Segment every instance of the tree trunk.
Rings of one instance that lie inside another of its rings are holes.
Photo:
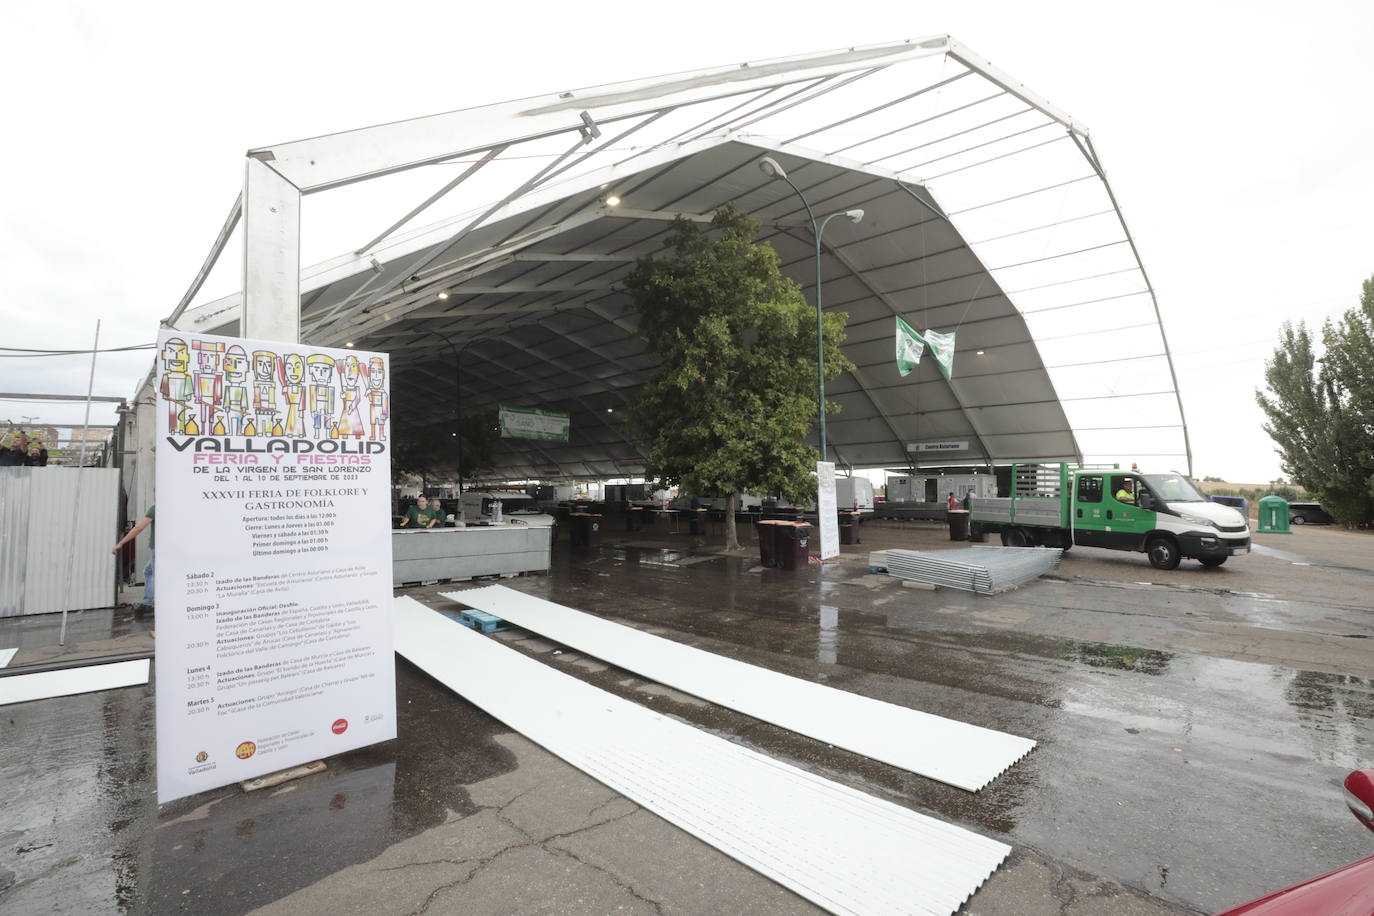
[[[732,492],[729,496],[727,502],[725,525],[726,541],[726,552],[737,552],[741,549],[736,528],[735,515],[739,501],[738,494]]]

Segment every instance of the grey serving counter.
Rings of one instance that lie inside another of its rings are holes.
[[[548,570],[550,563],[552,528],[515,523],[461,528],[438,528],[427,530],[393,530],[393,585],[445,580],[462,580],[491,575],[512,575],[524,572]]]

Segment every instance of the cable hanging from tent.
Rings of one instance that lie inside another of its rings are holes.
[[[152,343],[110,348],[93,349],[59,350],[23,348],[0,346],[0,358],[30,358],[77,355],[89,355],[93,353],[108,353],[127,352],[154,349],[156,345]]]

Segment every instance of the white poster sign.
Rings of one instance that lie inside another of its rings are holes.
[[[817,461],[818,494],[817,501],[820,535],[820,556],[822,560],[840,555],[839,541],[835,467],[834,462],[825,462]]]
[[[155,567],[158,801],[166,801],[396,737],[391,608],[389,365],[385,354],[162,331],[159,336],[156,474],[157,488]]]

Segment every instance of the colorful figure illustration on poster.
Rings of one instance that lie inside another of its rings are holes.
[[[248,419],[249,404],[247,382],[249,371],[249,360],[241,345],[232,345],[227,350],[223,359],[224,387],[223,401],[225,424],[225,433],[233,435],[243,435]]]
[[[168,408],[168,433],[184,434],[190,417],[189,405],[193,395],[193,380],[189,373],[189,350],[185,341],[179,338],[169,338],[162,352],[164,371],[160,388],[162,396],[166,399]]]
[[[306,388],[304,384],[305,374],[305,361],[299,354],[285,354],[280,361],[281,392],[286,403],[286,412],[284,436],[302,438],[306,436],[304,415]]]
[[[190,336],[167,338],[159,355],[162,362],[161,395],[167,406],[168,430],[172,435],[278,437],[385,441],[390,408],[385,359],[372,356],[365,362],[353,352],[336,356],[318,352],[280,354],[268,349],[247,350],[233,341],[200,339]]]
[[[339,422],[339,434],[343,439],[351,435],[356,439],[361,439],[364,434],[364,428],[361,412],[362,389],[360,379],[363,370],[360,362],[356,356],[349,354],[336,367],[341,380],[342,406]]]
[[[370,438],[377,441],[386,441],[386,426],[389,415],[389,394],[385,388],[385,363],[380,357],[372,357],[366,370],[368,391]]]
[[[276,353],[266,350],[254,350],[252,357],[254,381],[253,386],[253,405],[254,419],[250,420],[245,430],[245,435],[268,436],[283,436],[283,430],[277,418],[278,408],[276,396],[279,358]]]
[[[311,383],[309,387],[309,404],[314,438],[337,438],[337,429],[334,425],[334,416],[337,406],[336,393],[333,386],[334,360],[328,355],[316,353],[306,358],[306,367]]]
[[[221,362],[225,346],[222,341],[209,341],[197,339],[192,341],[192,347],[196,354],[197,368],[194,376],[195,399],[199,407],[200,420],[197,429],[193,431],[188,423],[187,434],[211,433],[219,407],[222,403],[224,381],[221,371]]]

